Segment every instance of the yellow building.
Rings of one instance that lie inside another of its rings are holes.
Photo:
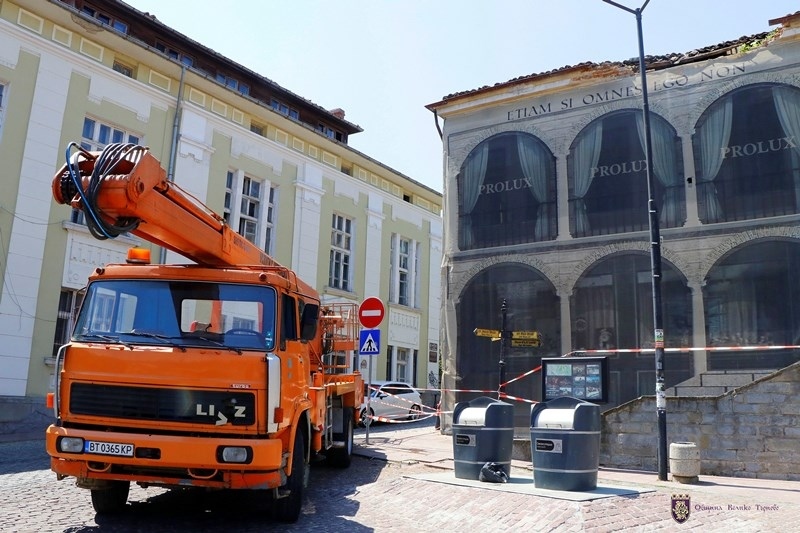
[[[341,109],[326,110],[160,23],[157,19],[116,0],[82,1],[6,0],[0,3],[0,158],[3,162],[0,208],[0,398],[0,421],[11,418],[42,398],[53,385],[53,354],[67,340],[88,274],[99,265],[120,261],[135,239],[124,236],[110,242],[92,238],[80,214],[51,202],[50,181],[64,162],[67,145],[74,141],[91,150],[113,142],[132,142],[148,146],[177,184],[223,215],[230,225],[320,290],[325,302],[358,302],[375,295],[386,303],[387,319],[383,321],[381,354],[375,358],[372,378],[402,380],[424,389],[438,385],[439,286],[442,234],[440,193],[347,146],[349,137],[362,131]],[[153,256],[167,262],[184,261],[179,255],[155,249]],[[367,360],[352,362],[366,374]]]

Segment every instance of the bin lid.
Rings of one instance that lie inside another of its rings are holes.
[[[514,405],[488,397],[482,396],[469,401],[456,403],[453,413],[453,424],[457,425],[488,426],[494,428],[500,428],[513,427]]]
[[[600,406],[583,400],[565,396],[533,405],[531,409],[531,428],[553,428],[589,431],[600,431]]]

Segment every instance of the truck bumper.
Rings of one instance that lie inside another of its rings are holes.
[[[285,485],[285,459],[281,439],[249,439],[172,436],[69,429],[51,425],[46,432],[46,449],[51,458],[51,469],[61,477],[69,476],[76,477],[79,485],[89,487],[105,480],[119,480],[135,482],[145,486],[228,488],[233,489],[269,489]],[[123,456],[83,451],[69,452],[61,451],[60,442],[64,437],[80,438],[85,442],[102,443],[109,453],[118,453],[130,444],[133,448],[129,455]],[[223,447],[247,448],[249,460],[245,463],[226,463],[219,458]]]

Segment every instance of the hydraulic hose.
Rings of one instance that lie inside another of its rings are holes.
[[[106,145],[100,154],[96,157],[73,141],[66,149],[67,168],[71,183],[66,183],[62,178],[62,193],[65,198],[73,197],[76,193],[81,197],[80,208],[84,212],[87,226],[91,234],[96,238],[102,240],[113,238],[137,228],[140,222],[139,218],[119,218],[113,223],[105,222],[101,216],[102,211],[97,207],[97,199],[106,177],[114,172],[117,164],[121,161],[127,159],[135,159],[136,152],[143,152],[146,148],[132,143],[114,143]],[[88,160],[94,159],[94,163],[87,188],[83,189],[79,162],[81,158]],[[79,150],[74,157],[70,157],[70,152],[74,147]]]

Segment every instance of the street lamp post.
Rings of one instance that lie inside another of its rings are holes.
[[[658,213],[654,195],[654,182],[652,168],[652,148],[648,96],[642,28],[642,13],[651,0],[645,0],[641,8],[633,9],[611,0],[603,0],[604,2],[619,8],[636,16],[639,53],[639,64],[643,105],[643,117],[645,137],[645,149],[650,237],[654,330],[655,365],[656,381],[655,388],[658,431],[658,480],[667,480],[666,398],[664,383],[664,340],[661,298],[661,257]]]

